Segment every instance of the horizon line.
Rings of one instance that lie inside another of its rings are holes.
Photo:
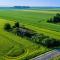
[[[60,6],[27,6],[30,7],[60,7]],[[15,7],[13,6],[0,6],[1,7]]]

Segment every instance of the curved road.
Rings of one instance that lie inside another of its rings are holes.
[[[41,55],[31,59],[32,60],[50,60],[50,59],[60,55],[60,49],[55,49],[53,50]]]

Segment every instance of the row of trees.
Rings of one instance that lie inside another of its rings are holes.
[[[41,44],[48,47],[52,47],[59,46],[60,45],[60,41],[49,37],[42,34],[36,33],[35,31],[35,34],[33,30],[31,33],[31,30],[21,26],[21,24],[20,26],[18,22],[17,22],[13,25],[15,26],[12,26],[8,23],[6,23],[4,29],[7,31],[12,32],[18,35],[19,36],[30,38],[28,39],[38,44]]]
[[[5,24],[4,29],[8,31],[12,31],[13,28],[19,28],[20,27],[18,22],[16,22],[14,26],[12,26],[8,23]]]
[[[60,21],[60,14],[58,12],[55,17],[54,15],[54,17],[49,19],[47,22],[55,23],[59,23]]]
[[[23,27],[25,26],[19,25],[19,22],[17,22],[13,25],[15,26],[12,26],[8,23],[5,24],[4,28],[7,32],[8,31],[15,33],[16,35],[24,37],[24,36],[30,38],[36,33],[32,32],[34,31],[27,28]]]
[[[60,41],[57,39],[51,38],[42,34],[37,35],[39,34],[34,35],[36,36],[32,36],[31,40],[39,44],[41,44],[47,47],[55,47],[60,45]]]

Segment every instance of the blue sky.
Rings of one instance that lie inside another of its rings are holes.
[[[0,6],[17,6],[15,5],[20,6],[55,6],[58,7],[56,6],[60,7],[60,0],[0,0]]]

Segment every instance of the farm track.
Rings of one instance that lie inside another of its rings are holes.
[[[53,50],[41,55],[31,59],[32,60],[49,60],[55,57],[60,55],[60,49],[55,49]]]

